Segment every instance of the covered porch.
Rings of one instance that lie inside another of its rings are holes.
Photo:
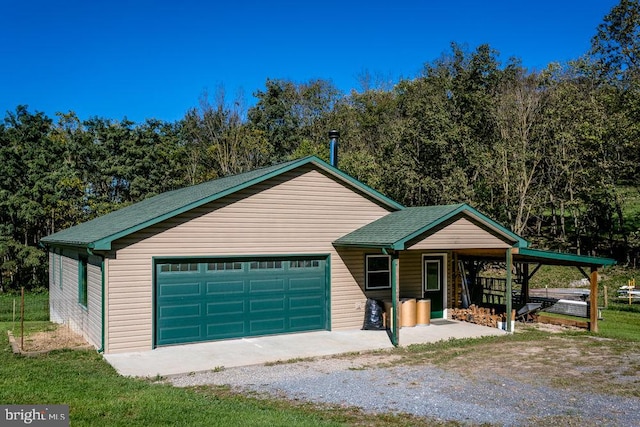
[[[614,264],[615,260],[544,251],[528,248],[528,242],[466,204],[453,205],[409,208],[392,213],[335,241],[334,246],[358,281],[367,297],[388,302],[391,306],[390,336],[394,346],[405,342],[400,336],[409,332],[409,328],[400,331],[400,303],[403,298],[430,299],[432,319],[448,319],[449,310],[474,304],[489,307],[505,316],[507,331],[511,330],[512,312],[529,302],[529,280],[543,264],[578,267],[590,281],[590,307],[598,307],[597,272],[599,267]],[[480,267],[488,263],[499,263],[504,272],[504,277],[489,278],[479,275]],[[591,310],[589,322],[591,331],[597,331],[597,310]],[[358,270],[352,264],[364,260],[362,275],[357,275]]]

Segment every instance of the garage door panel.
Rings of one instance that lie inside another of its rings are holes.
[[[253,260],[231,259],[207,261],[195,263],[157,263],[156,345],[163,345],[221,339],[326,329],[328,314],[328,290],[326,274],[326,259],[293,258]]]
[[[245,311],[245,304],[243,300],[237,300],[233,301],[221,301],[207,304],[207,316],[243,315]]]
[[[319,310],[324,307],[325,299],[320,296],[302,296],[298,297],[289,297],[289,310],[298,310],[307,309]]]
[[[321,278],[316,277],[312,278],[291,278],[289,281],[289,291],[304,291],[317,292],[325,289],[325,285],[324,281]]]
[[[282,298],[260,299],[251,299],[249,303],[249,315],[258,315],[265,312],[272,313],[284,313],[286,301],[283,296]]]
[[[289,329],[292,331],[297,331],[308,330],[308,328],[312,327],[322,320],[322,316],[317,315],[313,316],[312,314],[308,316],[300,316],[290,317],[290,322]]]
[[[223,281],[207,282],[206,287],[206,291],[207,295],[214,295],[218,296],[231,295],[240,295],[245,293],[245,281],[241,280],[235,280],[233,281]]]
[[[201,315],[201,305],[196,303],[197,304],[186,304],[182,304],[170,305],[163,305],[160,309],[160,319],[164,320],[168,320],[174,318],[184,319],[189,318],[199,318]]]
[[[207,339],[212,340],[226,338],[235,338],[239,336],[244,336],[248,334],[245,327],[245,323],[242,319],[241,321],[229,322],[231,321],[222,321],[215,323],[207,325]]]
[[[193,281],[186,283],[174,283],[165,285],[161,285],[159,289],[160,290],[159,297],[173,297],[178,296],[189,297],[198,296],[201,292],[201,284],[198,282],[194,282]]]
[[[166,344],[172,344],[191,341],[197,341],[201,336],[201,326],[197,325],[190,326],[167,328],[162,328],[160,339]]]
[[[253,294],[273,292],[285,292],[285,280],[282,278],[276,278],[278,279],[262,280],[258,280],[254,279],[249,281],[249,292]]]
[[[286,324],[284,319],[264,319],[260,320],[251,320],[249,323],[249,335],[265,335],[282,333],[286,328]]]

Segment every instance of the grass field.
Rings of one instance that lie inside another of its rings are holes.
[[[321,406],[305,403],[236,394],[225,388],[176,388],[170,385],[149,380],[122,377],[94,351],[63,350],[33,357],[25,357],[12,354],[7,337],[7,331],[12,323],[0,323],[0,402],[7,404],[69,404],[71,424],[75,426],[238,426],[320,426],[365,425],[409,427],[419,424],[416,420],[406,416],[365,414],[354,408]],[[28,329],[40,329],[48,327],[46,321],[27,324]],[[453,426],[458,424],[429,420],[429,426]]]
[[[233,395],[221,389],[220,393],[180,389],[147,381],[121,377],[94,351],[59,351],[36,357],[22,357],[11,354],[6,339],[6,323],[0,326],[2,352],[0,358],[0,375],[2,386],[0,390],[0,402],[19,404],[66,404],[70,406],[70,417],[73,425],[151,425],[158,426],[181,425],[223,426],[236,425],[258,426],[275,425],[326,426],[341,425],[344,420],[339,416],[304,408],[284,408],[277,403]]]
[[[48,293],[42,293],[36,294],[30,293],[25,293],[25,306],[24,319],[30,321],[49,321],[49,302]],[[20,309],[21,305],[21,298],[20,294],[6,294],[2,293],[0,296],[0,322],[8,322],[19,321],[21,313]]]
[[[607,310],[603,310],[603,320],[598,322],[599,331],[599,335],[609,338],[631,340],[636,341],[640,341],[640,313],[628,311],[622,311],[609,309]]]
[[[640,313],[633,311],[613,309],[602,310],[602,318],[598,322],[598,332],[597,336],[614,339],[620,339],[640,342]],[[540,317],[553,317],[581,321],[586,321],[587,319],[579,317],[565,315],[553,313],[549,313],[541,312]]]
[[[417,420],[406,416],[365,414],[354,408],[321,406],[272,398],[240,395],[225,388],[210,388],[206,387],[182,389],[154,381],[121,377],[94,351],[55,351],[49,354],[32,357],[15,356],[10,352],[6,332],[11,323],[0,323],[0,401],[15,404],[67,404],[70,408],[70,416],[73,425],[135,426],[140,425],[226,426],[231,425],[256,426],[321,426],[350,425],[407,426],[427,423],[436,426],[451,426],[459,424],[430,420]],[[527,346],[548,345],[549,334],[524,327],[524,332],[506,336],[469,340],[447,341],[426,346],[415,346],[395,350],[402,360],[397,363],[433,363],[467,367],[466,358],[484,351],[488,354],[503,354],[506,348],[519,348],[523,342],[528,342]],[[564,334],[567,338],[585,348],[607,345],[629,351],[628,341],[636,348],[640,338],[640,313],[627,311],[607,310],[604,315],[599,336],[613,339],[605,342],[579,339],[592,335],[585,332]],[[30,329],[47,328],[47,322],[35,322],[28,325]]]
[[[121,377],[94,351],[55,351],[49,354],[33,357],[16,356],[11,353],[7,338],[7,330],[12,328],[13,322],[0,322],[0,402],[16,404],[67,404],[70,408],[70,415],[73,425],[100,425],[209,426],[241,425],[246,426],[320,426],[350,425],[409,426],[426,422],[399,415],[371,415],[352,408],[320,406],[271,398],[240,395],[223,388],[201,388],[181,389],[153,381]],[[438,343],[434,345],[397,350],[399,355],[403,355],[404,363],[423,363],[426,359],[431,363],[455,364],[466,357],[478,353],[481,348],[488,353],[501,353],[505,347],[517,346],[518,342],[531,342],[533,346],[548,341],[546,333],[532,330],[503,337]],[[625,342],[640,343],[640,306],[619,304],[604,312],[598,336],[611,339],[612,348],[627,348]],[[49,322],[27,322],[26,331],[47,329]],[[581,336],[590,337],[591,333],[579,332],[566,335],[575,340]],[[429,419],[429,425],[440,426],[458,425]],[[592,345],[605,345],[598,341],[581,341],[585,349]],[[33,318],[46,315],[46,309],[33,310]],[[27,300],[38,301],[39,296],[28,296]],[[0,301],[11,305],[11,297]],[[43,307],[38,302],[33,307]]]

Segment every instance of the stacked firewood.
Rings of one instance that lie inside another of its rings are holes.
[[[471,305],[470,307],[465,309],[461,308],[455,308],[451,310],[451,318],[454,320],[464,321],[490,327],[497,327],[498,322],[505,322],[506,318],[505,314],[496,314],[494,309],[479,307],[475,305]],[[512,313],[512,320],[515,320],[515,309]]]

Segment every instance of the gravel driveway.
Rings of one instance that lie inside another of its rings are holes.
[[[327,358],[268,366],[257,366],[227,369],[219,371],[194,374],[169,378],[175,386],[184,387],[198,385],[228,385],[237,390],[271,394],[275,396],[308,401],[358,407],[370,413],[404,413],[447,421],[455,421],[465,424],[478,424],[487,423],[509,426],[563,424],[570,418],[571,425],[590,426],[640,426],[640,399],[588,392],[581,389],[562,389],[541,385],[526,384],[490,371],[471,377],[429,364],[380,367],[381,363],[392,366],[394,355],[374,354],[335,358]]]

